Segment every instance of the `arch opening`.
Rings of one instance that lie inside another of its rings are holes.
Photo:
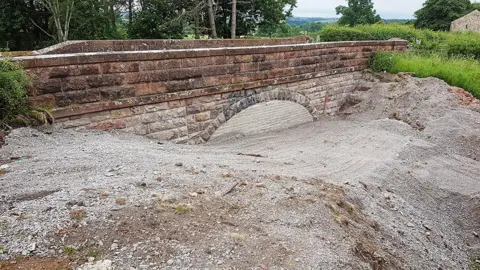
[[[309,113],[307,109],[299,104],[291,101],[272,100],[270,101],[255,104],[243,110],[235,115],[223,124],[214,132],[209,141],[221,141],[240,136],[244,136],[285,129],[309,122],[313,122],[313,116]]]
[[[214,120],[211,123],[199,136],[190,140],[190,143],[200,143],[208,141],[217,130],[220,127],[226,122],[239,113],[256,104],[274,101],[282,101],[297,104],[290,108],[298,108],[298,106],[303,107],[301,111],[300,115],[305,115],[305,109],[312,118],[308,117],[309,121],[314,121],[318,118],[319,113],[315,107],[311,104],[310,99],[302,94],[292,91],[272,90],[250,95],[232,104],[227,108]],[[294,114],[294,112],[280,108],[273,107],[272,111],[281,112],[285,112],[289,114]],[[242,116],[239,120],[235,120],[234,125],[237,121],[241,124],[247,122]],[[279,125],[284,127],[288,125],[288,121],[284,121]],[[250,119],[254,119],[258,118],[258,115],[250,115]],[[223,132],[224,133],[234,133],[235,131]],[[250,128],[251,131],[258,130],[254,128]],[[266,125],[271,127],[271,124]]]

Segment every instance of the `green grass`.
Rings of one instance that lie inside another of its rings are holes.
[[[392,73],[405,72],[413,72],[418,77],[437,77],[447,82],[448,84],[462,88],[471,93],[476,97],[480,99],[480,62],[471,58],[447,57],[441,55],[435,54],[396,53],[391,53],[381,52],[376,54],[372,63],[372,68],[376,71],[387,71]]]
[[[75,254],[76,253],[76,249],[73,247],[64,247],[63,252],[69,256],[71,256]]]

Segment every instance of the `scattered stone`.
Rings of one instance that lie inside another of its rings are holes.
[[[406,224],[407,227],[411,227],[409,228],[416,226],[414,224],[409,222],[409,223]]]
[[[93,262],[88,262],[85,264],[76,269],[79,270],[113,270],[112,261],[108,260],[104,260],[102,261],[97,261],[94,265]]]
[[[173,259],[169,259],[167,262],[167,265],[171,265],[175,262],[174,261]]]
[[[205,194],[206,192],[206,191],[202,189],[199,189],[195,190],[195,193],[200,194]]]
[[[111,248],[110,246],[110,250],[112,250],[112,251],[117,249],[118,248],[118,244],[116,243],[112,243]]]
[[[108,170],[108,172],[113,172],[121,170],[121,169],[124,167],[119,165],[115,167]]]
[[[144,182],[140,182],[136,184],[138,185],[136,186],[141,187],[145,187],[148,185]]]
[[[368,185],[364,182],[362,181],[358,181],[360,185],[361,184],[365,189],[368,189]]]
[[[194,192],[188,194],[192,197],[197,197],[198,195],[198,193]]]
[[[119,205],[125,205],[126,203],[126,199],[124,198],[120,198],[116,199],[115,203]]]
[[[255,187],[262,188],[266,188],[266,185],[262,183],[257,183],[256,182]]]
[[[180,167],[184,166],[183,165],[183,163],[182,162],[179,162],[175,163],[175,166]]]
[[[33,243],[29,245],[27,249],[29,252],[32,252],[36,250],[36,243]]]
[[[479,234],[477,232],[473,231],[473,235],[477,238],[479,238]]]
[[[423,223],[423,227],[429,231],[433,230],[428,226],[429,225],[424,224]]]

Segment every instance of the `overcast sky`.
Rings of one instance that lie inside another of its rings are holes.
[[[385,19],[400,18],[413,18],[413,13],[417,10],[421,8],[425,0],[373,0],[375,9],[380,16]],[[336,17],[335,7],[339,5],[347,5],[347,1],[343,0],[297,0],[297,7],[293,12],[294,16],[303,17]]]

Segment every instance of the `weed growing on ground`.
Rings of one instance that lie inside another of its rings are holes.
[[[63,251],[66,255],[71,256],[75,255],[76,251],[77,250],[73,247],[64,247]]]
[[[71,211],[70,215],[72,219],[80,219],[86,217],[86,215],[87,215],[85,210],[74,210],[72,211]]]
[[[101,256],[101,255],[100,251],[96,250],[89,250],[86,255],[88,257],[86,258],[91,257],[92,257],[96,260],[98,260]]]
[[[175,205],[175,209],[174,207],[176,213],[179,214],[185,214],[193,210],[193,207],[191,205],[185,204],[181,204],[176,206]]]

